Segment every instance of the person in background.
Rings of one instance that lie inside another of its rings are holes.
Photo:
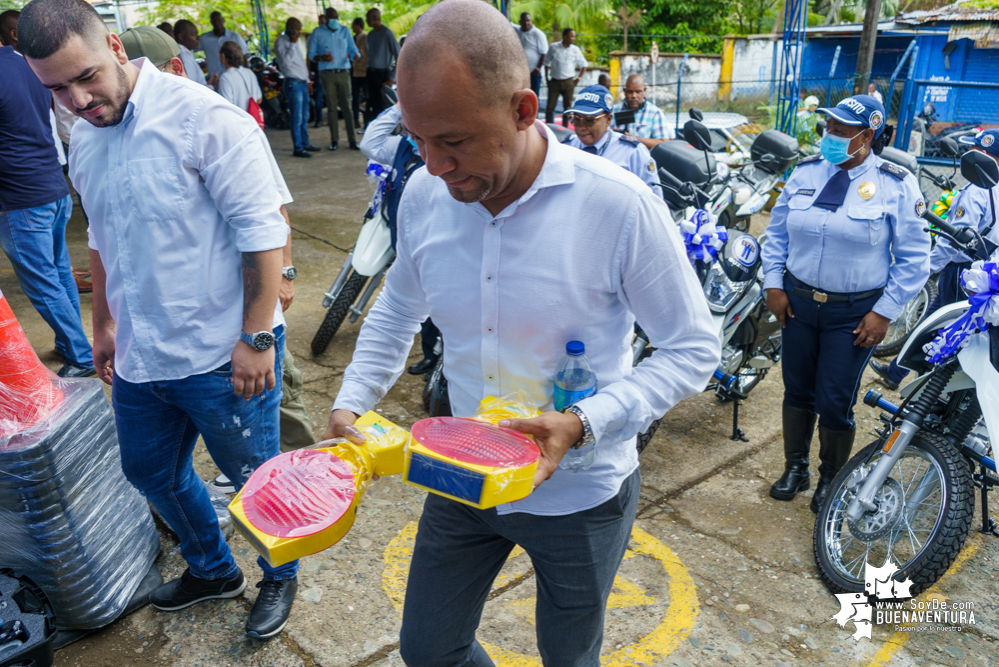
[[[543,67],[549,47],[545,33],[533,24],[531,15],[527,12],[522,12],[519,18],[519,28],[516,32],[526,56],[530,73],[530,85],[536,96],[540,96],[540,91]]]
[[[999,241],[999,185],[987,190],[966,184],[952,200],[947,219],[955,227],[973,227],[984,237],[993,242]],[[952,246],[948,240],[938,236],[930,256],[930,275],[938,274],[938,293],[926,309],[924,319],[945,305],[968,299],[962,288],[961,277],[963,271],[971,268],[972,259]],[[999,129],[982,130],[974,136],[959,137],[959,141],[999,162]],[[909,370],[898,366],[897,358],[886,364],[871,359],[869,366],[889,389],[897,390],[901,381],[908,375]]]
[[[308,64],[313,83],[313,105],[315,112],[313,120],[315,128],[320,128],[322,125],[323,110],[325,105],[325,94],[319,74],[318,63],[314,62],[310,59],[307,59]],[[318,29],[323,27],[326,23],[326,19],[325,14],[319,14],[317,28],[310,33],[306,48],[306,54],[311,47],[313,39],[317,36]]]
[[[78,291],[72,270],[65,232],[72,210],[72,202],[54,142],[50,117],[52,94],[40,82],[23,57],[10,44],[0,47],[0,142],[0,154],[0,245],[10,261],[19,284],[35,308],[55,333],[55,349],[66,361],[58,373],[61,377],[87,377],[95,375],[92,349],[82,326]],[[10,38],[11,30],[5,25],[5,40]]]
[[[260,105],[263,97],[256,75],[250,70],[243,66],[243,55],[238,44],[232,41],[223,43],[219,53],[224,70],[218,79],[218,91],[220,95],[241,110],[246,111],[251,97]]]
[[[283,256],[289,229],[280,211],[281,197],[266,149],[266,139],[254,120],[212,92],[184,78],[162,74],[146,58],[130,63],[120,40],[85,0],[34,0],[23,9],[18,31],[26,58],[43,84],[87,121],[74,127],[69,173],[90,216],[89,241],[94,283],[95,362],[101,379],[110,385],[124,474],[158,510],[179,537],[187,571],[150,594],[150,604],[162,611],[180,610],[207,599],[241,596],[247,583],[221,532],[207,492],[193,470],[192,454],[200,433],[219,468],[241,487],[252,471],[279,452],[278,416],[284,331],[272,325],[277,314]],[[261,558],[264,577],[246,623],[246,635],[260,640],[276,636],[286,626],[297,588],[297,561],[274,568]]]
[[[382,87],[394,83],[395,78],[394,67],[400,51],[400,46],[393,31],[382,23],[380,9],[370,8],[365,17],[370,30],[366,42],[368,52],[368,64],[366,75],[368,91],[365,118],[368,124],[386,108],[382,94]]]
[[[312,434],[312,424],[302,398],[303,381],[301,372],[295,367],[293,355],[285,345],[282,360],[282,395],[280,407],[280,439],[282,452],[308,447],[316,442]],[[293,200],[271,150],[269,142],[265,142],[264,147],[282,202],[280,212],[289,228],[287,243],[282,251],[283,259],[282,278],[278,296],[281,309],[274,312],[273,328],[286,327],[283,312],[289,308],[295,296],[294,282],[297,273],[292,260],[292,241],[287,207]],[[186,78],[182,65],[161,39],[157,30],[146,27],[126,30],[121,36],[122,42],[129,60],[146,57],[155,65],[162,63],[167,66],[158,66],[162,71]],[[213,486],[225,493],[235,492],[235,485],[222,473],[214,479]]]
[[[359,133],[363,122],[361,111],[361,103],[365,99],[367,91],[366,73],[368,65],[367,34],[364,30],[365,23],[363,18],[357,16],[352,22],[351,29],[354,35],[354,39],[359,55],[352,63],[352,80],[351,84],[352,98],[352,114]]]
[[[598,85],[603,86],[609,90],[612,86],[612,81],[610,75],[605,72],[601,72],[598,76]]]
[[[818,109],[828,117],[820,148],[821,154],[799,159],[772,211],[761,253],[767,308],[782,325],[782,369],[785,388],[782,409],[785,470],[768,492],[776,500],[788,501],[810,487],[809,457],[812,434],[818,416],[820,475],[809,508],[818,514],[830,484],[850,456],[856,432],[853,409],[864,368],[892,322],[925,282],[929,271],[930,238],[920,213],[926,208],[915,177],[908,171],[882,159],[879,155],[890,139],[883,105],[867,95],[846,98],[834,107]]]
[[[248,56],[249,52],[246,42],[240,34],[225,28],[225,21],[220,12],[214,11],[210,16],[212,30],[201,35],[200,46],[204,52],[208,71],[208,83],[214,88],[218,87],[218,80],[224,69],[219,56],[220,50],[223,44],[230,41],[235,42],[240,48],[243,55]],[[241,61],[238,65],[246,64]]]
[[[163,22],[155,27],[166,33],[170,38],[175,38],[174,26],[167,22]]]
[[[579,47],[575,45],[576,33],[572,28],[565,28],[562,33],[562,41],[550,44],[546,58],[545,67],[548,73],[548,93],[545,116],[547,123],[553,123],[558,97],[562,97],[563,109],[567,109],[572,106],[574,90],[587,69],[588,63]]]
[[[884,104],[883,98],[881,94],[878,90],[875,82],[871,81],[868,85],[868,95],[876,99],[879,103]]]
[[[612,109],[613,97],[605,86],[593,85],[585,88],[577,95],[573,107],[564,112],[564,117],[568,118],[576,131],[562,142],[591,154],[601,156],[637,176],[648,185],[658,197],[663,197],[655,163],[646,147],[636,138],[611,130],[613,119]]]
[[[614,108],[614,112],[631,111],[635,113],[635,122],[618,128],[627,135],[635,138],[650,150],[660,143],[675,138],[675,134],[670,127],[665,114],[660,108],[648,101],[646,97],[647,87],[643,77],[639,74],[632,74],[626,80],[624,92],[625,101],[617,104]]]
[[[339,23],[337,10],[329,6],[326,10],[326,25],[318,27],[310,41],[308,57],[310,61],[317,63],[329,110],[328,118],[331,140],[329,151],[338,150],[339,128],[339,119],[336,111],[338,104],[342,113],[350,149],[359,151],[351,108],[351,62],[359,56],[354,40],[348,29]]]
[[[812,115],[817,109],[819,102],[818,98],[813,95],[809,95],[802,100],[801,107],[798,112],[799,118],[806,118]]]
[[[285,96],[289,104],[294,157],[311,158],[311,153],[320,149],[311,145],[308,132],[308,103],[311,84],[304,54],[299,41],[302,30],[301,21],[294,17],[287,19],[285,31],[275,42],[275,54],[279,68],[285,77]]]
[[[13,47],[14,51],[18,51],[17,44],[17,23],[20,12],[14,9],[10,9],[0,13],[0,46],[9,46]]]
[[[141,26],[125,30],[119,36],[129,60],[135,60],[142,57],[146,58],[160,71],[180,76],[186,76],[183,63],[180,57],[180,46],[175,40],[159,29],[149,26]]]
[[[200,49],[200,38],[197,27],[194,23],[185,19],[176,22],[174,29],[174,36],[180,48],[180,56],[187,77],[193,81],[202,85],[207,85],[207,80],[203,71],[196,61],[193,52]]]

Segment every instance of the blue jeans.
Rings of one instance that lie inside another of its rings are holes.
[[[66,196],[47,205],[26,209],[0,212],[0,245],[12,264],[20,286],[41,316],[55,332],[55,349],[72,365],[88,368],[94,367],[92,349],[82,326],[78,292],[72,272],[65,232],[72,210],[71,196]]]
[[[156,508],[180,539],[181,553],[194,576],[204,579],[217,579],[232,576],[238,567],[223,536],[205,486],[195,473],[192,464],[192,454],[200,432],[217,467],[240,489],[256,468],[280,452],[279,415],[284,337],[283,326],[275,329],[275,363],[276,387],[247,401],[233,393],[231,362],[209,372],[177,380],[130,383],[115,374],[112,385],[112,397],[123,471],[126,477]],[[298,561],[274,568],[258,557],[265,579],[290,579],[297,575]]]
[[[785,388],[784,402],[792,407],[817,413],[819,417],[819,425],[833,431],[848,431],[854,429],[853,411],[863,371],[874,351],[874,347],[863,347],[853,344],[857,336],[852,332],[878,301],[878,295],[861,300],[821,303],[794,294],[790,281],[785,275],[784,286],[794,314],[782,331],[781,364]]]
[[[291,129],[294,148],[296,152],[304,151],[310,144],[308,132],[309,102],[307,82],[293,78],[285,78],[284,91],[289,105]]]
[[[641,478],[637,470],[623,483],[617,496],[592,509],[563,516],[541,516],[524,513],[498,514],[495,509],[479,510],[433,494],[427,496],[416,539],[406,592],[400,641],[402,659],[409,666],[492,667],[493,663],[474,636],[493,582],[516,544],[527,550],[535,569],[538,593],[536,611],[538,649],[546,667],[598,667],[606,604],[618,569],[628,546],[637,508]]]
[[[530,75],[530,85],[531,89],[535,92],[536,96],[540,97],[541,81],[541,73],[533,73],[533,71]]]

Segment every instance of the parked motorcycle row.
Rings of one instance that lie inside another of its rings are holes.
[[[925,320],[936,281],[930,280],[896,322],[878,352],[881,356],[901,352],[899,363],[919,376],[902,389],[903,402],[896,407],[872,390],[864,403],[882,409],[879,438],[855,455],[836,477],[817,516],[813,541],[816,560],[825,583],[835,592],[864,592],[865,564],[880,567],[890,559],[898,565],[897,580],[912,579],[912,595],[932,585],[954,561],[968,536],[974,512],[974,488],[982,490],[983,532],[999,533],[988,514],[987,491],[999,483],[989,433],[999,433],[999,329],[985,327],[970,336],[967,345],[931,361],[923,347],[970,309],[967,302],[944,307]],[[721,362],[708,389],[733,406],[733,440],[746,440],[738,424],[738,407],[781,358],[781,334],[778,322],[766,309],[760,253],[767,236],[755,237],[748,232],[748,218],[764,208],[800,154],[796,139],[772,129],[758,135],[751,146],[751,161],[733,168],[716,161],[710,151],[710,132],[698,119],[700,112],[692,108],[681,141],[664,142],[653,149],[664,197],[677,224],[690,229],[691,221],[703,221],[708,230],[726,229],[715,237],[715,254],[690,253],[722,343]],[[315,354],[322,353],[346,317],[355,322],[364,312],[394,258],[388,225],[380,205],[382,180],[365,215],[357,242],[323,301],[327,314],[311,346]],[[973,257],[987,260],[997,248],[970,228],[956,228],[930,209],[925,216],[933,231]],[[952,137],[940,141],[940,150],[955,161],[949,177],[921,168],[911,156],[888,148],[881,155],[943,189],[953,190],[960,151]],[[432,416],[451,414],[442,354],[436,367],[425,376],[424,403]],[[976,187],[991,187],[999,181],[999,166],[978,152],[961,155],[961,175]],[[638,322],[632,348],[636,366],[654,352]],[[637,439],[639,453],[647,446],[659,425],[658,419]],[[565,128],[549,126],[558,138],[564,138]]]

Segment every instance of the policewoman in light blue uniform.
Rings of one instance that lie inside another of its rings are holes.
[[[999,185],[989,190],[968,185],[964,186],[954,198],[947,216],[947,221],[958,227],[967,226],[974,227],[986,238],[999,244],[999,226],[997,222],[997,211],[999,200]],[[972,261],[968,256],[956,249],[945,238],[939,237],[930,257],[930,274],[939,273],[937,295],[926,311],[927,316],[941,307],[967,298],[961,287],[960,279],[962,271],[971,267]],[[960,142],[971,145],[972,149],[982,152],[999,162],[999,129],[982,130],[975,136],[958,138]],[[894,390],[908,374],[908,370],[900,367],[894,360],[888,365],[872,360],[870,366],[885,385]]]
[[[576,96],[572,108],[564,113],[576,131],[562,142],[605,158],[637,176],[650,186],[657,196],[663,197],[655,164],[648,149],[638,140],[610,129],[613,119],[613,97],[606,87],[599,85],[592,85],[585,88]]]
[[[928,279],[930,239],[921,216],[926,207],[913,174],[877,156],[891,138],[891,130],[886,131],[884,105],[868,95],[858,95],[841,101],[837,106],[818,110],[828,118],[819,155],[800,160],[773,208],[762,255],[768,308],[782,324],[782,369],[784,381],[783,426],[786,471],[770,490],[771,497],[787,501],[809,487],[809,447],[818,414],[820,476],[810,508],[816,513],[834,476],[849,458],[855,435],[853,412],[862,372],[876,345],[884,338],[888,325]]]

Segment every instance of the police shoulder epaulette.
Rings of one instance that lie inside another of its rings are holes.
[[[801,158],[797,161],[797,165],[801,165],[806,164],[819,162],[822,158],[821,154],[815,154],[805,157]]]
[[[900,181],[906,179],[904,178],[912,173],[903,167],[887,161],[883,161],[879,166],[879,169],[883,172],[888,174]]]
[[[619,140],[636,148],[641,143],[636,137],[620,134]]]

